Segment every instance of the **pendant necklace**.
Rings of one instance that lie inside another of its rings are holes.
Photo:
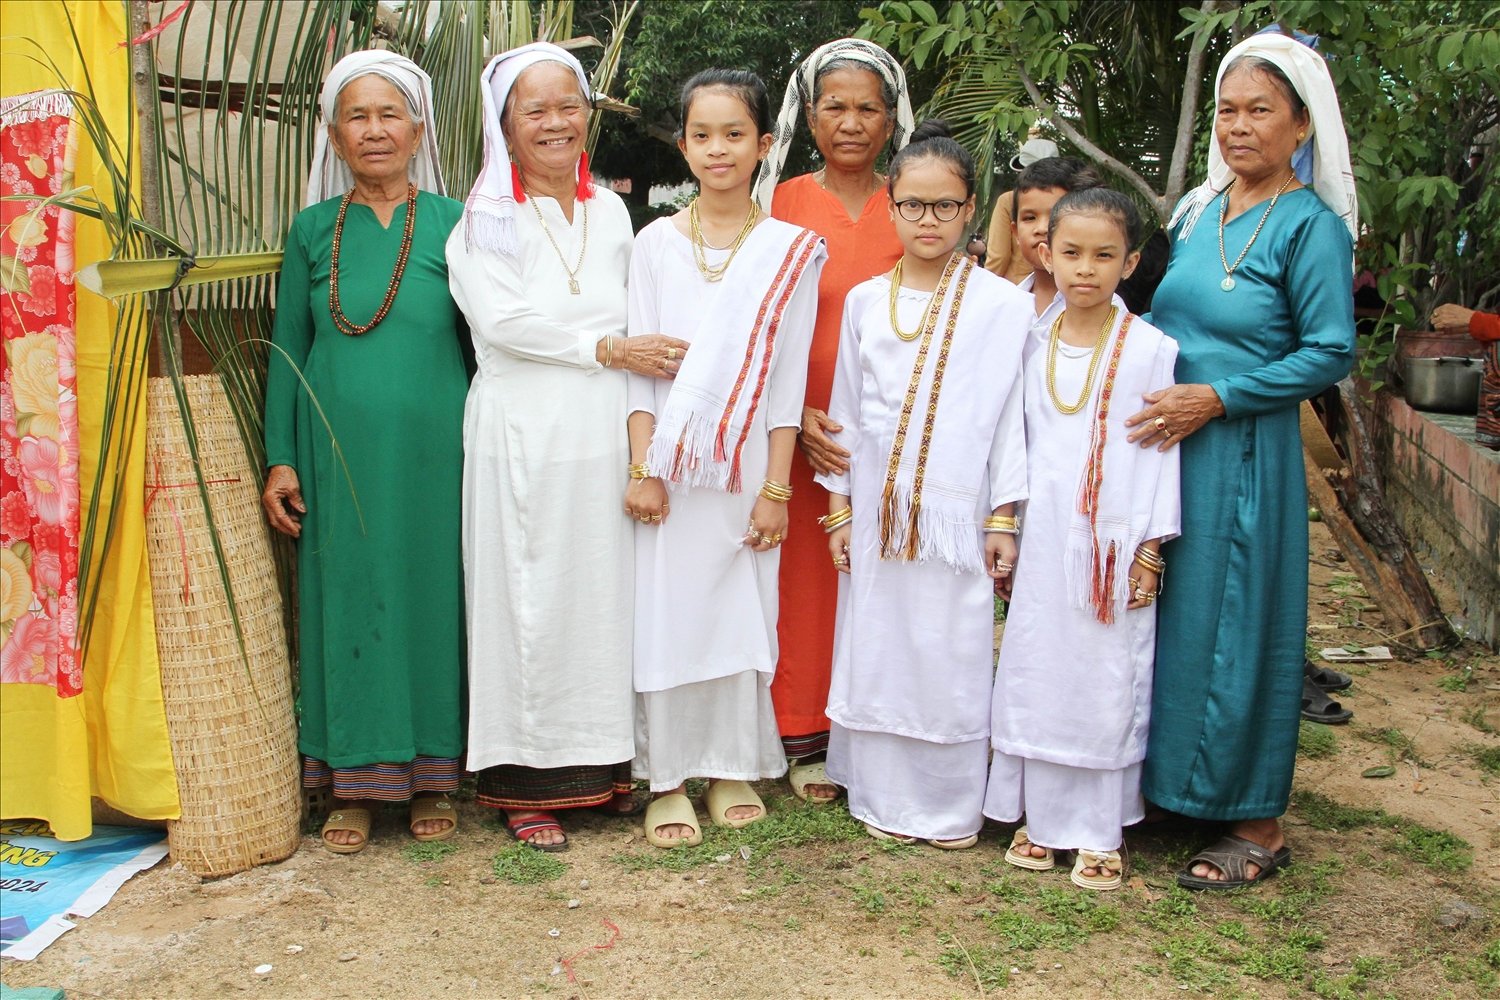
[[[1224,243],[1224,231],[1228,205],[1229,190],[1227,186],[1222,197],[1218,228],[1219,252],[1226,277],[1220,282],[1220,288],[1225,292],[1232,291],[1237,284],[1232,274],[1242,263],[1258,236],[1281,195],[1295,179],[1295,172],[1286,179],[1272,197],[1249,240],[1232,265],[1228,263]]]
[[[557,242],[549,228],[534,197],[528,197],[527,201],[531,204],[540,225],[567,275],[569,291],[574,295],[580,295],[581,291],[577,276],[582,267],[587,247],[588,225],[588,201],[580,201],[582,213],[582,227],[581,242],[577,261],[571,269]]]

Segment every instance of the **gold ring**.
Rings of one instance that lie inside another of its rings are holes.
[[[639,515],[638,520],[642,523],[649,523],[649,516],[643,515]]]
[[[669,348],[667,354],[667,359],[670,361],[675,361],[679,357],[677,348]]]
[[[657,522],[661,520],[661,513],[656,513],[649,515],[649,521],[653,522]]]

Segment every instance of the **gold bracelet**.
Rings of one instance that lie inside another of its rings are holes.
[[[826,533],[831,533],[852,520],[852,507],[847,506],[832,513],[817,518],[818,523],[822,526]]]
[[[628,475],[631,480],[643,480],[653,478],[647,463],[640,463],[628,465]]]
[[[1142,548],[1137,550],[1133,560],[1147,570],[1159,573],[1165,569],[1165,560],[1157,553]]]
[[[608,336],[604,339],[605,343],[606,357],[603,366],[607,369],[612,368],[613,350],[613,337]]]
[[[762,498],[778,503],[786,503],[791,499],[793,491],[791,486],[770,480],[765,480],[758,494]]]
[[[1019,535],[1019,520],[1013,516],[994,515],[985,518],[983,525],[984,533],[1003,533],[1015,535]]]

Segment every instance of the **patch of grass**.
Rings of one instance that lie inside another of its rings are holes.
[[[1100,902],[1097,896],[1078,892],[1072,889],[1042,888],[1038,895],[1038,907],[1055,920],[1073,930],[1089,933],[1113,931],[1119,924],[1121,913],[1117,907]]]
[[[1447,873],[1465,872],[1472,864],[1472,848],[1465,840],[1447,831],[1435,830],[1408,819],[1388,814],[1381,810],[1357,809],[1343,806],[1315,792],[1296,790],[1292,796],[1293,808],[1315,828],[1342,831],[1368,826],[1376,826],[1390,831],[1392,835],[1385,845],[1392,851],[1431,868]]]
[[[416,863],[432,862],[437,861],[460,850],[456,845],[445,842],[420,842],[414,841],[403,846],[401,853],[402,857],[408,861]]]
[[[1156,953],[1165,960],[1168,973],[1177,985],[1186,985],[1189,990],[1220,996],[1237,990],[1238,977],[1233,968],[1235,953],[1207,932],[1198,932],[1187,935],[1172,936],[1156,946]]]
[[[1043,920],[1022,911],[1010,909],[998,912],[983,912],[984,922],[1001,940],[1008,948],[1027,952],[1047,948],[1069,951],[1074,944],[1089,936],[1075,924]]]
[[[1308,949],[1291,942],[1284,942],[1267,948],[1253,948],[1247,951],[1241,963],[1241,968],[1245,974],[1261,979],[1277,979],[1287,982],[1300,981],[1309,968]]]
[[[886,898],[883,892],[873,886],[865,885],[856,885],[852,887],[856,899],[865,911],[871,913],[879,913],[884,912],[887,906]]]
[[[1409,760],[1420,765],[1424,763],[1417,754],[1416,746],[1413,740],[1397,728],[1389,727],[1377,729],[1361,728],[1354,730],[1358,737],[1369,742],[1387,747],[1391,761]]]
[[[782,849],[821,843],[849,842],[867,838],[863,825],[851,817],[843,803],[816,806],[788,797],[767,802],[768,812],[764,818],[738,831],[703,823],[703,841],[699,846],[662,849],[646,846],[643,850],[622,852],[609,859],[629,871],[662,870],[681,872],[714,863],[716,858],[727,853],[738,858],[741,847],[750,848],[753,861],[759,861]],[[829,867],[840,867],[840,855],[829,855]]]
[[[1453,693],[1460,693],[1466,690],[1472,679],[1472,666],[1466,665],[1458,672],[1439,678],[1438,685],[1442,690]]]
[[[1500,776],[1500,747],[1485,747],[1475,744],[1467,744],[1459,749],[1473,760],[1480,770],[1491,776]]]
[[[795,916],[788,916],[783,925],[784,929],[794,932],[799,932],[804,928],[801,920]]]
[[[1462,721],[1481,732],[1487,734],[1494,734],[1498,729],[1487,720],[1485,706],[1479,705],[1461,717]]]
[[[569,866],[550,854],[542,852],[518,842],[495,855],[492,864],[492,869],[496,877],[513,884],[526,885],[558,880],[568,871]]]
[[[1216,926],[1215,931],[1221,936],[1237,942],[1244,943],[1250,939],[1244,923],[1237,921],[1225,921]]]
[[[1323,759],[1333,756],[1338,751],[1338,741],[1332,729],[1327,726],[1308,722],[1304,720],[1299,723],[1298,748],[1298,756],[1307,759]]]
[[[1140,918],[1148,927],[1159,932],[1170,933],[1191,925],[1196,919],[1198,912],[1198,906],[1192,895],[1180,887],[1174,885],[1160,898],[1150,902],[1141,913]]]
[[[1003,950],[993,945],[978,945],[968,948],[956,935],[944,933],[938,937],[944,948],[937,960],[937,965],[952,978],[972,980],[982,993],[1008,987],[1011,963]]]

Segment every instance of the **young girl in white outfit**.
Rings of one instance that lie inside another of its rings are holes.
[[[1030,296],[969,261],[958,249],[974,213],[974,162],[941,122],[926,122],[891,164],[888,182],[893,220],[905,253],[892,272],[857,285],[846,300],[829,417],[844,429],[831,437],[852,454],[848,474],[817,476],[830,493],[829,515],[823,519],[834,563],[842,573],[828,716],[833,723],[826,767],[830,780],[848,789],[850,811],[876,838],[924,839],[941,848],[963,849],[977,842],[989,752],[989,705],[993,668],[993,597],[996,581],[1007,581],[1016,557],[1014,507],[1027,493],[1020,373],[1022,348],[1033,313]]]
[[[1004,823],[1026,818],[1005,855],[1010,864],[1035,871],[1054,868],[1056,849],[1076,851],[1071,880],[1084,889],[1116,889],[1122,883],[1122,828],[1143,818],[1139,776],[1145,751],[1155,644],[1155,600],[1163,576],[1159,545],[1179,533],[1178,450],[1141,449],[1129,443],[1123,420],[1138,408],[1143,394],[1172,386],[1177,343],[1127,311],[1114,289],[1136,266],[1141,225],[1131,200],[1106,188],[1069,192],[1054,205],[1042,256],[1066,304],[1053,322],[1035,327],[1026,349],[1025,398],[1029,486],[1018,562],[994,687],[992,727],[994,753],[984,813]]]
[[[674,380],[630,377],[628,422],[631,456],[625,511],[637,520],[634,675],[637,703],[635,778],[648,779],[655,796],[645,816],[646,840],[659,848],[700,843],[701,829],[683,787],[687,777],[709,777],[708,812],[715,823],[738,828],[765,816],[765,806],[747,782],[781,776],[787,769],[769,692],[777,658],[778,548],[788,531],[789,472],[800,423],[820,270],[826,254],[818,234],[762,215],[749,194],[755,170],[772,143],[770,105],[761,79],[745,71],[708,70],[687,81],[680,106],[684,130],[678,144],[701,188],[691,206],[642,230],[633,248],[629,287],[629,334],[666,333],[691,343]]]

